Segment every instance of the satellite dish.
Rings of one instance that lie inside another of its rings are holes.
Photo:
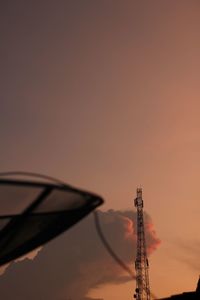
[[[103,199],[97,195],[63,184],[58,184],[29,181],[10,179],[0,179],[0,266],[18,258],[46,243],[68,229],[79,221],[104,202]]]

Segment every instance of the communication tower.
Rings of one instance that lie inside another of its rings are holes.
[[[134,199],[134,204],[137,209],[137,248],[135,264],[136,276],[136,287],[134,297],[137,300],[149,300],[151,299],[150,295],[149,276],[148,270],[149,268],[146,249],[145,235],[144,224],[143,209],[142,188],[137,188],[137,196],[135,200]]]

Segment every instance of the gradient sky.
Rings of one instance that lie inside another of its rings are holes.
[[[200,269],[199,255],[200,249],[199,227],[200,223],[200,191],[199,187],[200,161],[199,157],[200,149],[200,57],[200,2],[196,0],[139,0],[87,0],[55,1],[51,0],[29,1],[2,1],[0,5],[0,75],[1,107],[0,111],[1,125],[0,130],[1,146],[0,171],[23,170],[43,173],[60,178],[73,185],[91,190],[102,195],[106,201],[104,208],[123,209],[132,208],[136,186],[143,185],[146,211],[151,215],[157,233],[162,242],[161,247],[150,257],[150,280],[152,289],[156,295],[161,296],[194,289]],[[132,299],[134,284],[128,283],[117,287],[109,286],[91,292],[92,296],[101,297],[105,299]]]

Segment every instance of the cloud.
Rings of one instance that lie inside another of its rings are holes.
[[[0,288],[1,292],[4,296],[4,300],[20,299],[21,300],[32,300],[39,299],[58,300],[71,299],[75,300],[84,299],[91,288],[95,288],[104,284],[113,283],[119,284],[131,280],[116,263],[105,249],[95,230],[93,215],[91,215],[57,239],[53,241],[44,247],[33,260],[27,259],[13,263],[9,266],[4,274],[0,277]],[[120,212],[119,211],[110,210],[106,212],[98,211],[102,229],[111,246],[120,258],[127,264],[131,264],[131,268],[135,259],[136,237],[136,227],[135,222],[136,218],[136,214],[131,211]],[[149,224],[152,224],[150,217],[146,214],[146,236],[148,251],[151,253],[157,247],[160,242],[152,228]]]
[[[15,262],[24,261],[22,260],[28,259],[33,260],[37,255],[42,248],[43,247],[39,247],[25,255],[15,260]],[[11,264],[7,263],[9,264],[4,265],[1,267],[0,268],[0,275],[2,275],[6,270],[9,266]]]

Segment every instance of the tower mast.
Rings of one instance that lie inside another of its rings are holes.
[[[148,270],[149,266],[147,256],[146,250],[145,233],[144,226],[143,209],[142,188],[137,188],[137,196],[135,200],[134,199],[134,204],[137,209],[137,248],[135,264],[136,276],[136,288],[134,297],[138,300],[149,300],[151,299],[150,295],[149,276]]]

